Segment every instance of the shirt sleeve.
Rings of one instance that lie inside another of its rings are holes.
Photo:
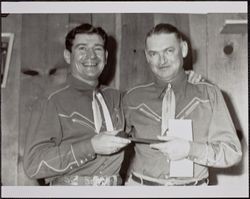
[[[39,179],[40,178],[47,178],[56,176],[71,172],[77,169],[87,162],[92,160],[95,158],[95,154],[91,144],[90,138],[88,139],[82,140],[75,143],[70,143],[63,139],[62,126],[58,114],[56,106],[53,101],[48,99],[45,99],[38,102],[33,108],[28,131],[27,136],[25,147],[24,162],[24,169],[27,175],[31,178]]]
[[[217,86],[207,88],[208,94],[211,102],[212,110],[212,116],[209,127],[208,132],[208,138],[206,143],[196,142],[191,142],[191,146],[188,158],[199,164],[200,164],[212,167],[228,167],[232,166],[236,164],[241,160],[242,154],[241,145],[236,133],[233,123],[228,110],[221,92]]]

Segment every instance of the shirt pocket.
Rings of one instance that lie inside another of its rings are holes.
[[[92,120],[85,116],[77,112],[74,112],[68,115],[59,113],[58,116],[72,122],[72,123],[81,124],[79,125],[84,126],[90,128],[91,130],[95,130],[94,122]]]
[[[153,111],[147,106],[143,104],[139,106],[137,110],[142,114],[148,118],[149,118],[157,122],[160,122],[161,121],[161,117],[156,113]]]
[[[200,104],[210,103],[208,102],[210,101],[205,99],[205,100],[198,98],[193,98],[193,100],[192,100],[177,114],[176,118],[179,119],[184,119],[188,117]]]
[[[87,127],[93,130],[95,130],[95,128],[86,122],[85,121],[74,118],[72,118],[72,122],[74,123],[78,123],[79,124]]]

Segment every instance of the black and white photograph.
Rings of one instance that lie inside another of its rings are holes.
[[[244,197],[249,196],[248,135],[248,24],[247,2],[207,2],[174,1],[152,2],[97,2],[3,2],[1,17],[1,179],[2,197],[53,197],[103,197],[147,197],[151,198],[174,197]]]

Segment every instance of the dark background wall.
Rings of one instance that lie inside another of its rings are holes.
[[[248,91],[247,76],[248,69],[247,56],[247,33],[243,32],[222,34],[221,30],[226,19],[247,19],[247,14],[160,14],[140,13],[132,14],[106,14],[97,13],[93,14],[12,14],[1,18],[2,24],[2,32],[11,32],[15,34],[14,44],[6,87],[1,89],[1,123],[2,137],[1,150],[2,166],[1,171],[2,185],[38,185],[36,181],[28,179],[25,175],[22,167],[24,146],[32,104],[43,92],[46,87],[52,84],[57,84],[64,81],[67,71],[67,66],[63,59],[64,37],[71,28],[81,23],[86,22],[103,27],[110,36],[109,51],[109,63],[101,78],[104,83],[124,91],[139,83],[149,81],[152,77],[144,56],[144,40],[146,32],[159,22],[171,23],[179,28],[189,39],[189,45],[191,49],[185,63],[187,70],[191,68],[219,86],[222,90],[241,141],[244,152],[243,160],[239,165],[226,169],[211,169],[210,179],[214,184],[225,185],[232,185],[247,182],[248,178],[248,102],[247,95]],[[232,50],[227,51],[228,47]]]

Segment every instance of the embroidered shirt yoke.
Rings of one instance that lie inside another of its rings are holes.
[[[109,156],[95,154],[91,142],[91,138],[96,135],[92,108],[93,90],[97,89],[71,76],[69,76],[67,83],[47,96],[40,100],[34,108],[27,137],[24,161],[24,168],[28,176],[32,178],[47,178],[71,174],[84,176],[103,175],[114,175],[118,174],[120,169],[123,158],[123,151]],[[120,94],[117,90],[107,87],[100,87],[99,89],[105,100],[110,113],[113,124],[117,128],[124,129],[124,119],[121,107],[121,98]],[[103,123],[100,131],[106,131],[106,127]]]

